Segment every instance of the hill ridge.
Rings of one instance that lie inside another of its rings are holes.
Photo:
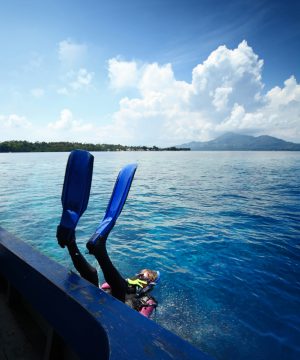
[[[191,150],[206,151],[212,150],[219,151],[300,151],[300,144],[285,141],[281,139],[267,135],[254,136],[234,133],[232,132],[228,132],[212,140],[204,142],[194,141],[177,146],[183,148],[190,148]]]

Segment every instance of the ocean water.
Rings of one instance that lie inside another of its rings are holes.
[[[137,152],[95,153],[94,174],[89,205],[78,226],[77,237],[80,248],[85,252],[85,243],[102,217],[111,193],[115,179],[121,167],[129,162],[137,162],[139,166],[126,204],[120,217],[108,240],[108,249],[113,261],[125,277],[129,276],[146,267],[160,270],[162,275],[161,283],[153,292],[160,304],[153,320],[182,337],[200,349],[218,359],[300,359],[300,152]],[[22,153],[18,154],[0,154],[0,225],[28,242],[45,254],[68,268],[73,268],[66,251],[58,246],[55,235],[61,212],[60,197],[68,153]],[[87,254],[89,260],[95,265],[94,258]]]

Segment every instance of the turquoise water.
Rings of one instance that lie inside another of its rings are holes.
[[[89,206],[78,225],[77,237],[80,247],[84,252],[86,241],[93,232],[105,209],[119,169],[129,162],[138,162],[139,166],[126,205],[108,241],[108,249],[113,260],[124,276],[129,276],[144,267],[159,269],[162,274],[162,281],[154,294],[160,303],[154,321],[181,336],[202,350],[219,359],[300,359],[300,353],[300,181],[300,153],[273,152],[123,152],[119,153],[95,153],[94,174]],[[65,249],[58,248],[55,235],[61,212],[60,196],[68,153],[30,153],[26,154],[0,154],[0,225],[22,238],[53,259],[71,269],[72,265]]]

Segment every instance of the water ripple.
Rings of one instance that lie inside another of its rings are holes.
[[[214,152],[166,153],[134,153],[95,153],[94,174],[89,207],[78,225],[77,237],[79,246],[84,252],[86,241],[93,232],[103,215],[118,171],[125,163],[138,162],[139,167],[124,210],[109,238],[108,251],[124,276],[129,276],[145,267],[157,268],[162,272],[162,282],[155,292],[160,305],[154,320],[218,359],[300,359],[300,191],[300,153],[218,153]],[[66,251],[57,246],[55,234],[61,211],[60,197],[66,161],[68,153],[44,154],[0,154],[1,173],[0,184],[0,221],[1,225],[24,239],[50,257],[70,268],[72,265]],[[88,256],[89,261],[97,266],[93,258]]]

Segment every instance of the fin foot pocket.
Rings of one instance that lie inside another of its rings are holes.
[[[98,253],[99,253],[100,247],[104,246],[100,243],[105,242],[106,242],[106,238],[99,235],[100,234],[95,233],[88,241],[86,245],[86,247],[88,250],[89,254],[97,255],[95,254]]]
[[[56,235],[59,245],[63,248],[69,244],[73,241],[75,241],[75,230],[73,229],[67,228],[61,225],[58,225]]]

